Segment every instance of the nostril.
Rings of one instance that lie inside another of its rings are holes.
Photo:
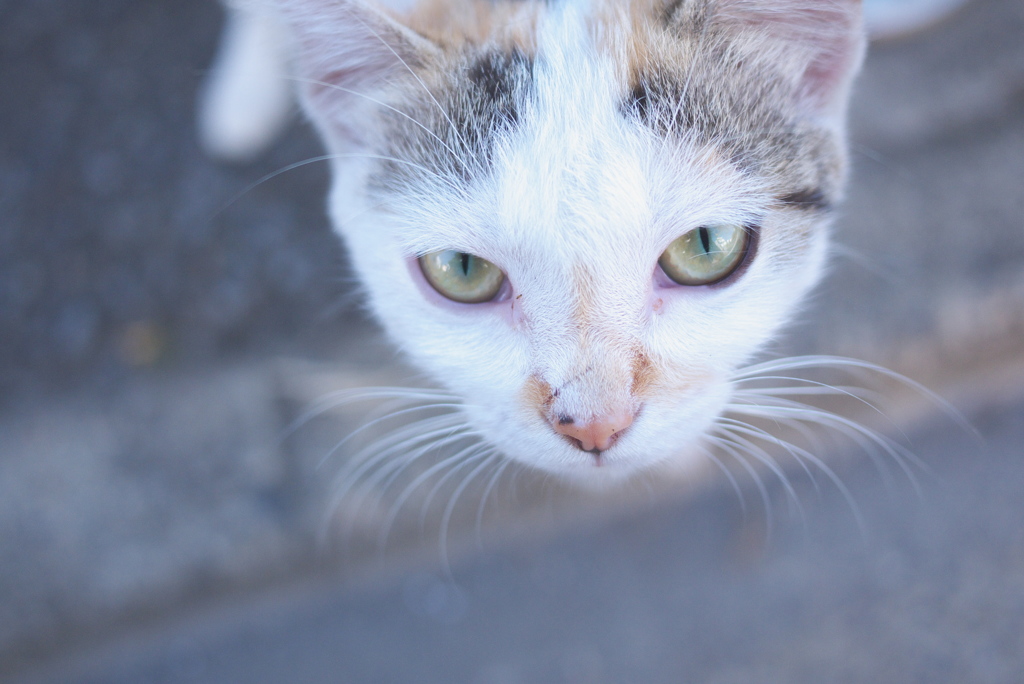
[[[626,411],[620,411],[586,422],[580,422],[568,415],[559,415],[556,420],[552,421],[555,431],[565,436],[579,449],[589,452],[598,452],[607,450],[619,439],[622,434],[632,423],[634,419],[634,413]]]
[[[587,451],[583,446],[582,442],[578,439],[565,435],[566,440],[571,444],[582,451]]]

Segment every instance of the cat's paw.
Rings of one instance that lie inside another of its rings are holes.
[[[283,26],[273,15],[252,9],[229,8],[218,53],[205,81],[200,97],[197,121],[199,140],[206,153],[217,159],[233,162],[249,161],[268,148],[280,134],[290,119],[292,108],[291,84],[288,76],[287,35]]]

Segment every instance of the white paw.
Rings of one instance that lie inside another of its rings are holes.
[[[292,109],[291,83],[288,77],[288,38],[284,28],[273,16],[250,9],[229,9],[219,51],[204,84],[199,100],[198,121],[199,140],[205,151],[213,157],[227,161],[240,162],[251,160],[272,144],[289,120]]]

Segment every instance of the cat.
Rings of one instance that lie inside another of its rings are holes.
[[[845,115],[849,93],[866,48],[859,0],[424,0],[399,12],[358,0],[278,0],[232,10],[263,26],[286,26],[289,39],[270,39],[278,62],[291,50],[301,104],[328,149],[333,177],[328,213],[344,241],[375,316],[399,348],[446,390],[419,396],[460,405],[459,419],[419,427],[442,443],[470,434],[482,440],[472,455],[482,464],[501,457],[579,482],[614,482],[665,463],[685,473],[718,459],[708,445],[767,462],[750,446],[761,430],[730,415],[830,423],[831,418],[769,393],[743,395],[745,381],[818,362],[798,359],[749,365],[794,314],[825,269],[830,223],[842,199],[846,173]],[[261,143],[251,138],[222,145],[225,155],[241,156]],[[280,120],[287,94],[262,90],[264,98]],[[380,453],[394,454],[414,442],[395,437]],[[205,116],[208,140],[228,138]],[[269,73],[243,60],[254,83]],[[207,102],[224,95],[214,76]],[[828,468],[806,451],[800,457]]]

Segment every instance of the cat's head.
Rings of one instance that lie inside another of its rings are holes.
[[[863,50],[858,0],[457,0],[425,2],[405,16],[388,14],[353,0],[279,0],[279,7],[295,31],[305,106],[335,157],[330,209],[379,320],[410,358],[462,398],[473,427],[510,457],[549,471],[602,478],[672,459],[684,465],[700,462],[700,440],[729,400],[731,375],[773,336],[820,276],[831,210],[840,198],[844,174],[843,120],[848,90]]]

